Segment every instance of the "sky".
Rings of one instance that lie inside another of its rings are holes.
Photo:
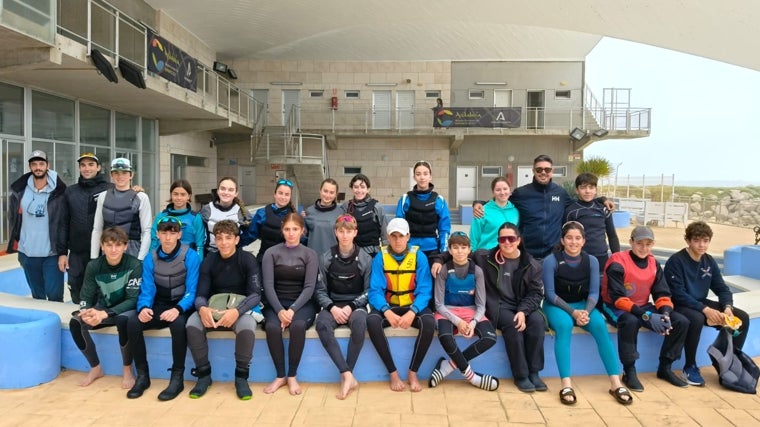
[[[608,38],[604,38],[586,58],[586,81],[598,100],[602,101],[603,88],[631,88],[631,108],[651,108],[651,134],[648,138],[606,140],[594,143],[584,151],[584,157],[599,156],[606,158],[615,167],[619,162],[618,179],[627,176],[674,176],[676,185],[720,186],[737,185],[760,185],[760,154],[758,125],[760,118],[760,72],[712,60],[646,45]]]

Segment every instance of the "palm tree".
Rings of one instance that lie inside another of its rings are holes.
[[[576,167],[576,173],[591,173],[595,175],[599,178],[606,177],[613,173],[614,169],[609,161],[602,157],[596,156],[592,156],[578,163]]]

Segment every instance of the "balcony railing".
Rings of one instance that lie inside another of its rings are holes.
[[[93,46],[118,63],[119,58],[126,59],[142,70],[146,71],[148,27],[127,15],[103,0],[58,0],[58,32],[62,35],[88,46],[88,53]],[[205,109],[249,127],[253,128],[264,111],[263,104],[253,99],[251,95],[199,62],[197,72],[198,84],[196,93],[203,98],[202,103]]]
[[[428,130],[433,128],[433,110],[429,108],[394,108],[382,110],[370,108],[355,108],[341,106],[337,111],[328,107],[320,108],[301,106],[291,118],[296,118],[299,122],[287,124],[297,129],[318,130],[328,130],[334,132],[359,131],[367,133],[371,131],[394,131],[399,132],[419,130]],[[554,130],[563,131],[579,127],[586,129],[597,126],[613,131],[649,131],[650,108],[643,108],[609,111],[600,110],[602,120],[594,124],[587,123],[586,114],[588,110],[580,107],[572,108],[523,108],[520,126],[516,128],[496,128],[502,131],[519,130]],[[476,128],[455,128],[466,133]]]

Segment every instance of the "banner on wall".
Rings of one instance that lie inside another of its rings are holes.
[[[521,107],[443,107],[434,109],[433,127],[476,127],[499,128],[518,128],[521,124]]]
[[[148,44],[147,48],[148,62],[147,66],[148,70],[182,87],[189,89],[193,91],[197,91],[197,60],[165,39],[148,30]]]

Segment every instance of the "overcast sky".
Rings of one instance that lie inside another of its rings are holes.
[[[606,38],[587,56],[586,71],[587,82],[601,103],[603,88],[631,88],[631,107],[652,107],[651,136],[647,138],[608,140],[595,143],[585,150],[585,157],[596,155],[607,159],[614,165],[621,163],[618,176],[646,176],[675,175],[676,185],[760,185],[760,72],[694,56],[641,44]]]

